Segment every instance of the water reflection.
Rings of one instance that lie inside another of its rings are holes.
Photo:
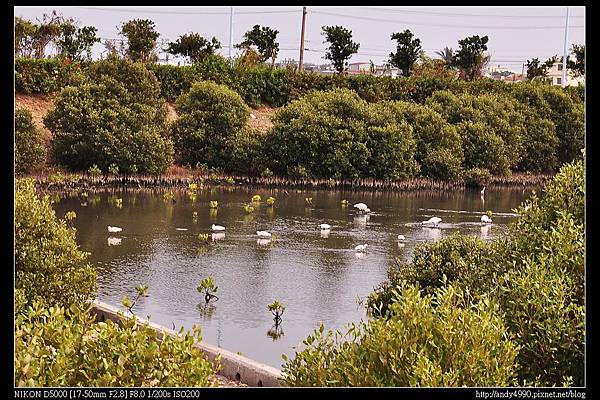
[[[108,246],[116,246],[121,245],[122,238],[112,237],[108,237],[107,242],[108,240]]]
[[[229,191],[218,188],[211,193],[208,188],[198,187],[196,200],[192,201],[185,190],[142,189],[138,190],[90,190],[84,208],[81,197],[59,196],[55,208],[59,216],[72,209],[79,216],[72,222],[77,229],[77,240],[83,250],[91,252],[91,260],[98,270],[98,298],[119,307],[121,298],[137,285],[149,284],[149,297],[136,305],[137,314],[151,316],[153,321],[168,326],[175,322],[187,329],[200,322],[204,340],[276,367],[281,367],[281,354],[293,355],[293,348],[322,322],[329,328],[337,329],[365,317],[365,309],[356,303],[357,297],[364,298],[386,278],[388,267],[395,257],[408,262],[416,244],[436,241],[456,231],[489,240],[500,237],[515,214],[511,212],[529,193],[520,190],[496,189],[487,192],[484,207],[477,189],[451,192],[425,191],[405,193],[350,191],[287,191],[276,189],[238,188]],[[276,298],[287,304],[285,335],[266,336],[274,321],[264,315],[265,307]],[[219,305],[200,306],[197,288],[199,280],[212,276],[219,289]],[[276,207],[268,207],[263,203],[251,214],[246,214],[242,206],[255,194],[277,198]],[[344,198],[351,204],[366,202],[377,214],[357,214],[356,208],[339,206]],[[480,225],[480,216],[489,209],[494,213],[494,227]],[[420,221],[439,215],[444,221],[436,228],[420,226]],[[256,231],[263,229],[276,233],[277,239],[257,238]],[[124,236],[107,232],[107,225],[123,227]],[[227,227],[227,233],[210,231],[211,224],[216,223]],[[207,244],[198,243],[197,235],[212,233]],[[163,200],[163,194],[172,190],[176,203]],[[319,230],[319,225],[325,221],[333,226],[335,231]],[[218,201],[218,215],[209,208],[209,200]],[[109,199],[122,198],[123,208],[117,208]],[[355,252],[355,246],[368,244],[368,252]],[[406,241],[397,241],[398,233],[406,236]],[[306,206],[306,197],[312,197],[312,205]]]
[[[271,338],[274,342],[278,340],[285,335],[283,330],[281,326],[281,324],[274,324],[267,332],[267,336]]]
[[[211,237],[213,241],[221,240],[225,238],[225,233],[223,232],[219,232],[217,233],[213,233],[212,232]]]

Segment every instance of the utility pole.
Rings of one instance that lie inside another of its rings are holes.
[[[562,67],[563,65],[562,84],[562,88],[566,87],[567,67],[567,44],[568,36],[569,14],[569,8],[567,5],[566,23],[565,28],[565,32],[563,58]]]
[[[231,6],[230,11],[230,32],[229,51],[229,59],[232,66],[233,64],[233,37],[233,22],[234,10],[233,6]]]
[[[307,7],[303,6],[302,22],[301,35],[300,46],[300,50],[299,61],[298,70],[301,71],[303,70],[303,66],[304,46],[305,24],[306,17],[307,11]]]

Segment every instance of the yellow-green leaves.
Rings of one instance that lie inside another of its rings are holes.
[[[175,338],[168,336],[160,340],[153,329],[146,325],[138,325],[133,321],[122,318],[120,325],[113,322],[95,323],[93,317],[84,310],[74,307],[67,309],[58,307],[44,309],[41,303],[34,302],[31,308],[16,316],[14,373],[16,385],[20,387],[63,386],[117,386],[121,387],[168,386],[212,386],[216,384],[212,378],[219,366],[214,368],[199,348],[193,346],[194,340],[201,340],[199,327],[193,327],[192,332],[186,332]]]

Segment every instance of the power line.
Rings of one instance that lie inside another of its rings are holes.
[[[386,13],[390,11],[398,13],[408,13],[417,14],[432,15],[447,16],[474,17],[490,17],[497,18],[495,17],[507,18],[520,18],[529,19],[533,18],[548,19],[548,18],[561,19],[564,17],[560,16],[552,16],[530,15],[532,16],[524,15],[503,15],[481,14],[450,13],[431,11],[410,10],[402,9],[381,8],[371,7],[358,7],[356,8],[366,9],[374,11],[382,11]],[[577,16],[573,18],[585,18],[585,16]]]
[[[227,11],[180,11],[160,10],[128,9],[114,9],[98,7],[76,7],[74,8],[102,11],[128,13],[132,12],[136,13],[157,14],[191,15],[228,15],[231,13]],[[236,14],[275,14],[298,13],[302,10],[266,10],[264,11],[236,11]]]
[[[559,29],[564,29],[564,26],[518,26],[512,27],[502,26],[482,25],[478,26],[472,25],[459,25],[443,24],[396,20],[370,17],[326,12],[322,11],[309,11],[310,13],[334,16],[364,20],[368,20],[380,22],[400,23],[410,25],[417,25],[441,27],[468,28],[494,29],[513,30],[536,30]],[[584,28],[584,25],[573,25],[572,28]]]

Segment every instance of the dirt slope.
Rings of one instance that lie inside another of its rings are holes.
[[[53,100],[49,95],[34,94],[28,95],[16,93],[15,96],[15,108],[27,108],[32,114],[34,122],[38,128],[42,131],[43,139],[46,145],[47,145],[52,133],[43,126],[43,118],[47,112],[54,107]]]

